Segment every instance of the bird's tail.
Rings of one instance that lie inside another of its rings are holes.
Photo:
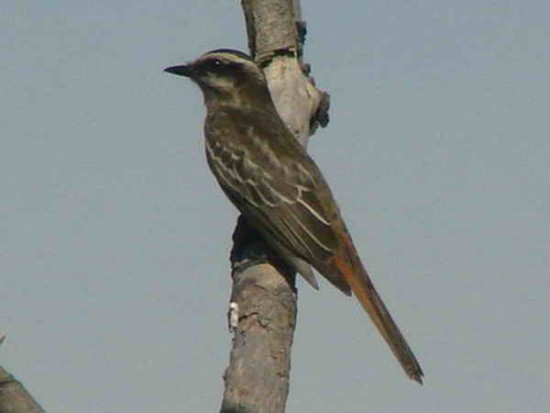
[[[363,307],[366,311],[400,363],[407,375],[412,379],[422,384],[423,372],[416,358],[376,290],[356,251],[350,236],[346,232],[346,239],[343,240],[344,247],[339,254],[332,258],[331,263],[338,273],[342,275]]]

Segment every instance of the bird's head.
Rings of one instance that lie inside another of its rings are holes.
[[[187,64],[169,67],[165,69],[166,72],[187,77],[199,85],[205,97],[207,107],[224,105],[251,106],[262,104],[266,96],[270,99],[266,80],[260,67],[247,55],[239,51],[227,49],[217,49],[206,53],[197,59]]]

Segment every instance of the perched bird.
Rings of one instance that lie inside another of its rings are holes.
[[[249,224],[259,232],[284,261],[304,277],[312,286],[317,287],[311,266],[335,286],[347,295],[355,294],[409,377],[422,384],[423,372],[413,353],[377,292],[359,257],[330,189],[318,167],[281,119],[274,105],[262,69],[247,55],[236,50],[218,49],[204,54],[191,63],[165,68],[166,72],[187,77],[197,83],[203,93],[207,112],[204,127],[207,160],[211,170],[227,196],[243,215]]]

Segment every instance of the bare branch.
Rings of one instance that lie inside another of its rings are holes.
[[[294,275],[265,244],[259,234],[249,227],[241,216],[234,233],[234,244],[231,256],[233,284],[231,297],[230,324],[234,326],[234,336],[229,365],[224,375],[225,388],[221,413],[249,412],[260,413],[284,413],[289,386],[290,354],[296,320],[297,304]],[[309,66],[302,64],[302,50],[305,37],[305,23],[301,21],[300,0],[241,0],[246,22],[249,48],[256,61],[264,70],[273,99],[279,113],[289,128],[304,146],[319,124],[325,126],[328,121],[328,95],[316,89],[309,75]],[[234,317],[239,320],[235,329]]]
[[[4,369],[0,365],[0,412],[3,413],[46,413],[45,412],[26,390],[23,385]]]

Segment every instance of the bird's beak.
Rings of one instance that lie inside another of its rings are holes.
[[[164,69],[165,72],[171,73],[177,75],[188,77],[192,77],[193,70],[193,66],[191,65],[180,65],[178,66],[174,66]]]

